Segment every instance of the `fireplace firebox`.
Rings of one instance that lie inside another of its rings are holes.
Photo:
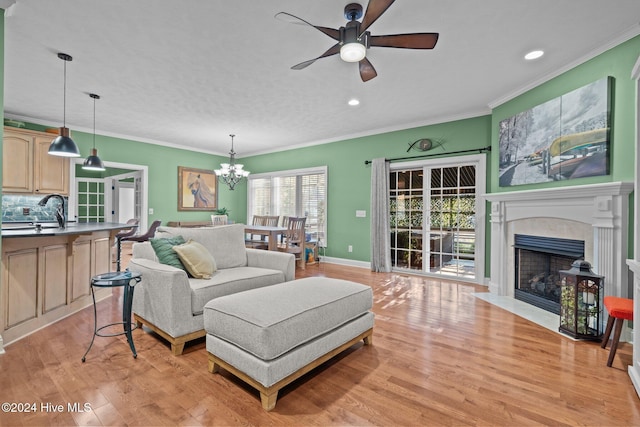
[[[514,298],[556,314],[560,314],[561,280],[559,270],[568,270],[576,259],[584,258],[584,241],[530,235],[514,234],[515,264],[515,287]]]

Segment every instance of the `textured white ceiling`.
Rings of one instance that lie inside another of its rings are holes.
[[[343,63],[338,56],[322,59],[302,71],[290,70],[291,66],[324,53],[335,41],[311,27],[283,22],[273,16],[283,10],[317,25],[337,28],[345,24],[343,9],[347,0],[234,0],[134,0],[18,0],[5,11],[5,117],[56,126],[62,125],[63,61],[57,58],[58,51],[74,56],[67,66],[67,125],[72,129],[93,131],[93,101],[87,94],[91,92],[101,95],[96,105],[97,132],[224,155],[229,151],[230,133],[236,133],[235,147],[239,157],[490,113],[490,107],[639,33],[640,0],[543,0],[529,1],[499,0],[399,0],[369,28],[373,35],[413,32],[440,32],[440,38],[434,51],[372,48],[367,53],[379,76],[365,84],[360,80],[356,64]],[[522,55],[534,48],[545,49],[545,57],[533,62],[525,62]],[[351,108],[346,103],[352,97],[360,98],[361,105]]]

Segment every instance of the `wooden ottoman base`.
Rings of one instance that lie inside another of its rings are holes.
[[[310,277],[291,281],[213,299],[205,305],[203,314],[210,373],[216,372],[221,367],[243,380],[260,391],[263,409],[271,411],[275,406],[279,390],[283,387],[359,341],[363,339],[366,345],[371,344],[375,316],[372,310],[372,290],[368,286],[344,280],[321,277]]]
[[[372,341],[373,327],[340,346],[328,352],[322,356],[294,372],[271,386],[266,387],[243,372],[221,359],[208,352],[208,368],[210,373],[217,373],[220,367],[231,373],[256,389],[260,392],[262,406],[266,411],[270,411],[275,407],[279,390],[333,357],[350,347],[362,339],[365,345],[371,345]]]

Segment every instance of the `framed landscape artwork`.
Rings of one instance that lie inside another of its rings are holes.
[[[213,211],[217,209],[217,177],[213,170],[198,169],[178,166],[178,211]]]
[[[499,131],[499,186],[504,187],[527,184],[571,179],[609,174],[611,96],[613,81],[613,77],[606,77],[501,121]]]

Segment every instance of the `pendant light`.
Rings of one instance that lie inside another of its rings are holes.
[[[85,160],[82,169],[86,170],[99,171],[104,171],[106,170],[102,161],[97,154],[97,150],[95,147],[96,128],[95,124],[96,122],[96,100],[101,98],[99,95],[91,93],[89,95],[93,100],[93,148],[92,148],[89,156]]]
[[[229,163],[222,163],[221,168],[214,171],[218,178],[229,186],[229,190],[234,190],[236,184],[240,182],[244,178],[248,177],[250,172],[243,169],[243,165],[235,163],[234,139],[235,135],[230,133],[231,141],[231,147]]]
[[[60,134],[52,142],[48,150],[48,154],[63,157],[80,157],[80,153],[78,148],[74,141],[69,136],[69,130],[66,126],[66,63],[73,60],[71,56],[63,53],[58,53],[58,57],[64,61],[64,83],[63,106],[63,127],[60,128]]]

